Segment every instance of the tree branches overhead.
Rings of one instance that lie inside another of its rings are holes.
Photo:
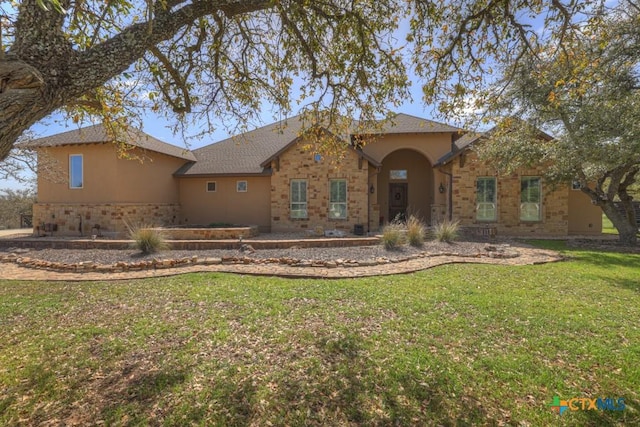
[[[139,116],[148,108],[178,119],[178,123],[194,120],[220,124],[251,121],[265,105],[284,116],[304,110],[311,112],[330,111],[330,116],[349,115],[366,121],[387,115],[392,108],[409,99],[410,84],[422,84],[425,102],[438,104],[443,111],[449,113],[490,80],[501,61],[521,59],[525,52],[535,51],[541,39],[554,39],[560,49],[566,34],[606,8],[602,0],[468,0],[443,2],[428,0],[26,0],[0,4],[0,158],[6,155],[19,135],[34,122],[62,108],[78,120],[88,114],[112,120]],[[622,0],[631,8],[638,7],[634,1]],[[409,81],[413,74],[421,81]]]

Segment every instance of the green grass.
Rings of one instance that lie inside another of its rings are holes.
[[[537,244],[565,251],[571,261],[535,266],[448,265],[411,275],[337,281],[258,278],[237,275],[199,274],[157,279],[103,283],[37,283],[0,281],[0,425],[36,424],[179,425],[599,425],[638,425],[640,378],[640,255],[566,250],[561,242],[541,242]],[[549,407],[554,395],[562,397],[624,397],[627,406],[624,412],[582,411],[553,414]]]
[[[602,233],[607,234],[619,234],[618,231],[613,225],[609,218],[604,214],[602,216]]]

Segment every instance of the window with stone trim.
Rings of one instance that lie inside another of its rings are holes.
[[[347,219],[347,181],[344,179],[336,179],[334,180],[330,180],[330,192],[329,215],[330,219]]]
[[[69,188],[74,189],[83,189],[83,154],[71,154],[69,157]]]
[[[307,203],[307,180],[301,179],[293,179],[290,183],[290,217],[293,219],[303,219],[308,218]]]
[[[479,221],[497,221],[497,182],[495,177],[480,177],[477,179],[476,192],[476,219]]]
[[[540,221],[542,218],[541,178],[536,176],[523,176],[521,179],[521,192],[520,215],[520,221]]]

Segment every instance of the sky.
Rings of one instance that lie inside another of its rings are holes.
[[[183,147],[187,144],[180,134],[173,134],[172,127],[173,123],[162,116],[149,111],[143,117],[143,131],[148,134],[165,142],[178,146]],[[419,117],[441,121],[435,115],[435,109],[431,106],[427,106],[421,101],[422,93],[420,83],[415,79],[411,88],[412,102],[406,102],[393,110],[399,113],[403,113]],[[79,125],[69,120],[65,120],[63,114],[53,114],[32,126],[31,130],[37,138],[77,129]],[[220,141],[232,136],[227,130],[228,126],[220,125],[214,132],[200,139],[189,139],[188,148],[193,150],[212,143]],[[261,114],[262,123],[258,123],[256,127],[273,123],[273,113],[270,105],[265,105]],[[14,190],[24,188],[29,185],[10,180],[0,180],[0,189],[9,188]],[[92,123],[83,123],[81,127],[88,126]]]
[[[172,131],[172,122],[168,121],[163,117],[150,111],[143,118],[143,131],[163,141],[179,146],[187,146],[180,134],[174,135]],[[397,112],[439,121],[445,121],[436,114],[435,107],[422,103],[422,96],[421,83],[414,77],[410,92],[413,99],[393,109]],[[65,121],[62,115],[55,114],[34,125],[31,129],[37,138],[67,131],[77,129],[78,125],[70,121]],[[188,143],[188,148],[195,149],[227,138],[231,136],[226,129],[230,127],[222,124],[212,134],[200,139],[190,139]],[[273,122],[273,112],[270,105],[265,105],[261,114],[262,122],[255,125],[265,125]],[[535,31],[540,35],[545,31],[542,17],[538,17],[530,22]],[[26,186],[14,181],[0,180],[0,189],[7,188],[18,189]],[[618,0],[606,0],[607,7],[615,4]],[[448,120],[449,124],[460,126],[460,123]],[[87,123],[82,126],[91,125]]]

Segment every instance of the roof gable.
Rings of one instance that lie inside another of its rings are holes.
[[[75,145],[99,143],[109,143],[113,141],[102,124],[95,125],[40,138],[24,143],[28,147],[51,147],[69,145]],[[126,144],[146,150],[152,151],[182,159],[192,161],[197,160],[190,150],[173,145],[160,140],[137,129],[130,127],[125,130]]]
[[[436,167],[444,165],[454,158],[460,155],[466,151],[472,148],[472,146],[481,140],[485,140],[491,138],[491,135],[496,132],[499,126],[495,126],[486,132],[470,132],[463,135],[455,141],[454,141],[452,150],[439,159],[434,166]],[[546,141],[550,141],[554,139],[553,137],[541,130],[536,129],[539,138]],[[517,120],[523,122],[519,119],[515,118],[512,120]]]
[[[268,167],[272,161],[290,149],[303,139],[301,135],[290,142],[277,152],[265,160],[260,166]],[[381,164],[370,156],[362,151],[361,149],[357,148],[351,144],[345,143],[347,149],[354,152],[359,156],[375,166],[381,166]],[[319,131],[327,133],[331,137],[339,139],[329,131],[321,127]]]
[[[442,133],[459,132],[463,130],[460,128],[437,122],[432,120],[421,118],[402,113],[399,113],[393,117],[390,121],[383,123],[382,131],[379,133],[388,134],[419,133]]]

